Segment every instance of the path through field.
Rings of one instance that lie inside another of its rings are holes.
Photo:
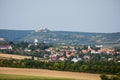
[[[85,73],[72,72],[58,71],[51,70],[39,69],[35,69],[21,68],[14,68],[0,67],[0,74],[9,74],[24,75],[30,75],[35,76],[50,77],[65,78],[69,78],[81,80],[101,80],[99,76],[101,75],[97,74]]]

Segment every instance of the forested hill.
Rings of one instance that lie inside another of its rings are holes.
[[[116,44],[114,45],[119,45],[120,43],[120,32],[116,33],[96,33],[80,32],[60,31],[51,31],[47,29],[45,29],[36,31],[30,30],[0,30],[0,37],[2,37],[6,39],[6,40],[15,41],[24,41],[33,42],[33,41],[36,37],[39,41],[40,42],[51,43],[64,44],[79,45],[90,45],[94,44],[92,45],[97,44],[112,45]]]
[[[18,41],[23,38],[25,37],[33,31],[31,30],[5,30],[1,29],[0,32],[0,37],[5,38],[5,40],[12,41]]]

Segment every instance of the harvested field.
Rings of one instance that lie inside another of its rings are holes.
[[[31,56],[24,56],[18,55],[8,54],[0,53],[0,58],[5,59],[12,59],[10,58],[15,59],[21,59],[19,60],[23,59],[28,58],[26,59],[31,59]]]
[[[0,80],[74,80],[76,79],[63,78],[59,78],[47,77],[33,76],[28,75],[30,76],[27,75],[22,75],[8,74],[0,74]],[[7,77],[6,78],[6,76],[7,76]]]
[[[44,77],[48,77],[63,78],[68,78],[82,80],[101,80],[99,76],[100,76],[100,74],[96,74],[86,73],[70,72],[60,71],[49,70],[41,69],[35,69],[21,68],[14,68],[0,67],[0,74],[7,74],[20,75],[24,75],[35,76]]]

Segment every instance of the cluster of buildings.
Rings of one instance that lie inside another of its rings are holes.
[[[70,59],[70,60],[74,62],[78,62],[80,60],[84,60],[82,59],[86,60],[90,60],[91,58],[89,54],[102,54],[100,53],[107,54],[112,54],[110,55],[116,54],[120,54],[120,52],[115,52],[114,49],[103,48],[102,46],[95,46],[99,48],[100,49],[96,50],[92,49],[89,45],[87,49],[83,49],[83,47],[79,52],[77,48],[76,50],[74,46],[61,46],[58,48],[52,48],[52,47],[48,49],[45,50],[51,52],[51,54],[49,56],[50,60],[54,61],[57,60],[61,60],[62,61]],[[108,58],[108,62],[110,60],[112,60],[112,58]],[[83,55],[83,56],[80,55],[84,54]]]
[[[90,60],[91,58],[89,54],[88,56],[88,52],[90,54],[102,54],[100,53],[107,54],[113,54],[111,55],[118,53],[116,54],[120,54],[120,52],[115,52],[115,51],[112,47],[111,49],[109,48],[103,48],[103,45],[96,45],[95,48],[99,48],[97,50],[92,48],[91,46],[88,46],[86,49],[82,48],[78,51],[75,46],[63,46],[55,47],[51,47],[47,49],[44,50],[51,53],[50,55],[46,54],[43,55],[44,59],[49,59],[51,61],[61,60],[60,61],[68,60],[68,59],[74,62],[78,62],[80,60],[84,60],[82,59],[86,60]],[[38,40],[36,37],[34,40],[34,45],[37,46],[38,44]],[[31,52],[31,50],[30,49],[26,49],[27,52]],[[108,58],[108,61],[114,59],[112,58]],[[35,51],[39,52],[42,51],[38,49]],[[85,56],[80,56],[80,54],[82,54]]]
[[[113,55],[116,54],[120,55],[120,54],[119,50],[117,53],[113,48],[109,49],[111,48],[103,48],[103,45],[97,45],[93,48],[90,46],[86,47],[88,48],[83,48],[83,45],[81,49],[80,46],[59,46],[54,47],[50,47],[47,49],[44,50],[51,53],[50,54],[50,55],[45,53],[43,57],[45,57],[43,58],[51,61],[61,60],[59,61],[70,60],[74,62],[77,62],[81,60],[90,60],[91,58],[90,54],[101,54],[101,53],[105,54],[109,54]],[[0,38],[0,50],[10,49],[11,51],[12,47],[12,46],[7,43],[4,39],[5,38]],[[24,51],[26,52],[30,52],[33,51],[28,48],[32,45],[31,44],[27,46],[29,47],[27,48],[25,48]],[[38,40],[36,37],[34,40],[34,46],[37,46],[38,44]],[[110,57],[109,59],[108,57],[108,61],[112,60],[114,59]],[[39,52],[43,50],[38,49],[35,51]],[[96,48],[98,49],[95,49]]]

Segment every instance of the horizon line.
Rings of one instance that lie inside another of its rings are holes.
[[[51,31],[60,31],[73,32],[77,32],[90,33],[120,33],[120,32],[98,32],[86,31],[76,31],[72,30],[74,31],[70,30],[51,30],[47,28],[45,28]],[[10,30],[23,31],[29,31],[32,30],[30,31],[40,30],[38,29],[0,29],[1,30]]]

